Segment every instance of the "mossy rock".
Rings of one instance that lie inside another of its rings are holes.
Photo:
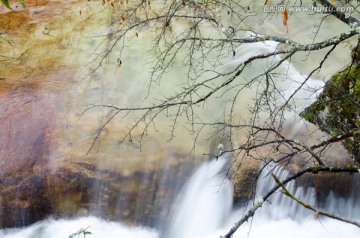
[[[349,66],[340,72],[332,76],[332,77],[326,84],[323,91],[315,102],[308,107],[300,114],[303,118],[319,127],[323,131],[333,136],[339,136],[351,132],[359,131],[360,107],[360,65],[355,64],[350,66]],[[353,137],[343,141],[344,147],[353,155],[355,160],[359,162],[360,160],[360,139],[358,133]]]

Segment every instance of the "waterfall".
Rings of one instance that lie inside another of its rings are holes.
[[[264,204],[264,209],[259,210],[259,214],[262,218],[273,219],[277,220],[289,218],[299,221],[306,219],[308,217],[313,215],[313,212],[304,208],[292,199],[281,193],[281,188],[270,197],[268,202]],[[271,189],[276,186],[276,182],[271,176],[272,173],[281,180],[281,181],[291,176],[290,172],[284,169],[280,166],[278,166],[274,163],[270,163],[265,167],[260,176],[257,186],[256,193],[256,197],[263,197]],[[316,200],[315,189],[311,187],[307,188],[297,187],[294,180],[286,184],[286,189],[296,197],[300,199],[313,206],[316,205]]]
[[[360,221],[360,204],[356,200],[360,191],[357,189],[347,189],[351,192],[345,197],[335,196],[333,191],[330,191],[328,196],[321,202],[318,201],[316,192],[314,187],[309,186],[305,187],[300,186],[296,186],[295,181],[291,181],[286,186],[287,190],[296,197],[310,205],[333,214],[337,214],[345,218]],[[281,193],[281,189],[269,198],[269,202],[263,207],[266,209],[261,209],[258,215],[271,219],[276,219],[276,220],[288,218],[301,222],[314,216],[314,212],[304,208],[295,201]],[[275,180],[268,176],[272,174],[276,175],[281,181],[291,176],[291,173],[281,167],[274,164],[269,164],[262,173],[258,182],[256,194],[259,197],[263,195],[276,185]],[[357,188],[359,184],[359,175],[352,175],[350,179],[347,183],[351,185],[352,188]]]
[[[176,207],[166,228],[161,231],[144,227],[132,227],[94,217],[81,217],[77,219],[62,219],[58,220],[48,219],[37,223],[25,228],[17,228],[0,230],[0,238],[65,238],[82,228],[87,228],[92,234],[85,237],[94,238],[106,237],[113,238],[121,237],[142,238],[216,238],[226,233],[232,226],[249,208],[234,208],[232,202],[233,191],[230,181],[226,176],[227,169],[226,165],[228,160],[225,156],[216,160],[204,163],[191,177],[185,185],[175,201]],[[253,219],[241,226],[233,238],[247,237],[252,238],[261,238],[265,236],[269,238],[289,237],[296,238],[316,238],[323,236],[330,238],[336,238],[340,237],[351,238],[357,237],[360,231],[357,227],[334,220],[320,217],[314,220],[314,214],[306,210],[290,199],[286,197],[278,191],[257,211]],[[347,214],[352,218],[359,220],[360,205],[356,201],[357,192],[355,188],[350,198],[340,200],[331,193],[326,199],[326,203],[323,207],[331,211],[344,210],[343,214]],[[288,177],[290,172],[274,164],[263,170],[258,182],[256,192],[256,200],[275,185],[274,181],[268,177],[272,173],[281,179]],[[290,182],[286,186],[289,191],[302,200],[312,205],[316,205],[315,192],[313,188],[296,187],[294,183]]]
[[[170,227],[165,237],[172,238],[176,238],[195,237],[202,234],[205,234],[218,229],[224,225],[224,221],[231,212],[233,192],[231,182],[226,176],[226,163],[228,159],[225,155],[217,160],[210,161],[202,165],[190,179],[181,191],[177,200],[176,201],[176,210],[172,217]]]
[[[329,238],[345,237],[352,238],[358,237],[359,228],[339,221],[323,217],[315,219],[314,212],[306,209],[293,200],[282,193],[280,188],[263,205],[256,213],[254,217],[250,222],[243,225],[233,237],[243,237],[258,238],[266,236],[271,238],[280,237],[316,238],[320,236],[325,236]],[[315,188],[297,186],[293,180],[286,185],[286,189],[296,197],[310,205],[314,206],[328,212],[341,215],[345,218],[351,219],[359,221],[359,217],[353,214],[359,214],[360,210],[360,204],[356,204],[354,200],[357,193],[355,188],[349,198],[340,200],[331,193],[323,204],[317,204],[316,193]],[[291,172],[275,164],[268,164],[260,175],[257,183],[255,200],[260,198],[276,185],[276,182],[272,179],[271,174],[275,175],[281,180],[291,176]],[[246,209],[233,210],[231,219],[229,219],[229,225],[226,231],[243,215]],[[359,181],[358,177],[354,176],[353,180]],[[247,209],[252,206],[252,202]]]

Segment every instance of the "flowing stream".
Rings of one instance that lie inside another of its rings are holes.
[[[89,237],[99,238],[104,237],[160,238],[214,238],[225,234],[238,219],[244,214],[245,208],[232,208],[232,199],[233,193],[230,180],[226,176],[226,169],[227,157],[204,163],[191,177],[180,192],[175,202],[177,206],[167,227],[159,230],[143,227],[129,227],[118,223],[107,221],[94,217],[82,217],[75,219],[64,219],[56,220],[50,219],[39,222],[26,228],[1,230],[0,235],[3,238],[61,238],[67,237],[81,228],[85,228],[92,233]],[[295,202],[278,192],[258,210],[253,219],[243,225],[233,237],[239,237],[260,238],[265,236],[270,238],[281,237],[299,237],[317,238],[321,236],[332,238],[342,237],[349,238],[359,237],[359,228],[342,222],[320,217],[314,220],[314,214],[301,207]],[[276,183],[266,177],[272,172],[281,179],[288,177],[289,172],[280,168],[271,167],[270,169],[263,171],[257,185],[256,198],[268,191]],[[341,202],[336,206],[336,199],[330,195],[326,208],[335,208],[343,210],[342,214],[352,214],[349,218],[359,220],[360,205],[354,202],[355,196]],[[313,188],[308,188],[306,192],[302,187],[297,188],[290,182],[286,187],[299,198],[310,204],[315,205],[315,194]]]

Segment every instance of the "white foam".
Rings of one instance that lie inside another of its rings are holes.
[[[107,221],[94,217],[84,217],[71,220],[64,219],[56,220],[50,219],[42,221],[25,228],[19,229],[14,229],[0,230],[0,238],[68,238],[71,234],[75,233],[81,229],[87,228],[93,234],[85,236],[89,238],[103,238],[105,237],[110,238],[114,237],[127,238],[159,238],[158,234],[156,231],[149,228],[139,227],[128,227],[119,223]],[[84,237],[82,234],[78,237]]]

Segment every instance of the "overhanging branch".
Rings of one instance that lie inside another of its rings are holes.
[[[360,167],[355,166],[347,167],[341,167],[335,168],[337,167],[314,166],[316,167],[312,167],[304,169],[298,172],[293,175],[282,181],[280,183],[284,185],[303,175],[307,173],[312,173],[316,174],[320,172],[341,173],[358,173],[360,168]],[[282,186],[278,184],[271,189],[271,190],[255,203],[255,205],[233,226],[225,236],[220,236],[223,238],[231,238],[238,228],[250,218],[253,217],[257,209],[261,207],[264,202],[268,200],[271,195],[281,187]]]
[[[331,14],[343,22],[351,26],[353,25],[360,26],[360,21],[357,19],[351,16],[346,16],[344,12],[338,11],[337,11],[335,6],[330,3],[329,1],[325,0],[316,0],[327,9],[329,9],[329,13]]]
[[[344,218],[335,214],[330,213],[320,210],[301,200],[287,190],[284,184],[282,184],[278,177],[276,175],[272,174],[273,177],[278,185],[280,185],[283,190],[282,193],[289,197],[298,203],[302,206],[314,212],[315,212],[315,219],[317,219],[319,215],[321,215],[334,219],[347,223],[360,227],[360,223],[355,221]]]

